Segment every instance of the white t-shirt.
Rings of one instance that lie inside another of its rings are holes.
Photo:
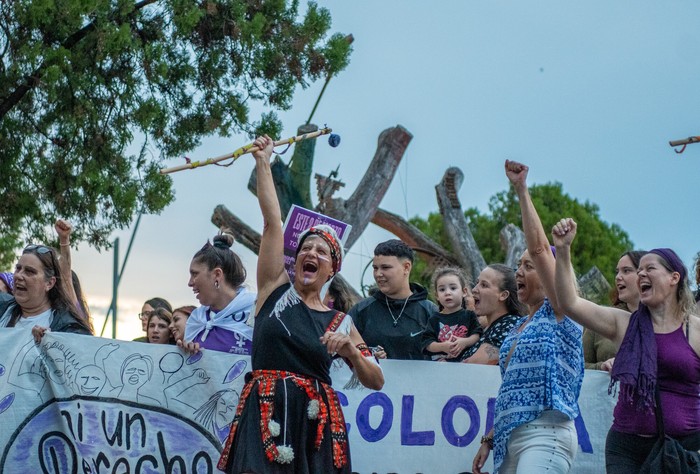
[[[48,309],[48,310],[37,315],[28,317],[23,316],[18,319],[15,325],[15,328],[24,330],[25,329],[30,331],[36,324],[42,327],[49,328],[52,320],[52,309]]]

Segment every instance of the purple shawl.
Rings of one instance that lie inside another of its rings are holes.
[[[650,313],[646,305],[640,303],[638,310],[631,315],[629,324],[613,366],[609,388],[609,393],[613,391],[615,383],[619,382],[620,393],[619,398],[628,404],[635,404],[638,411],[652,412],[655,405],[655,395],[657,376],[657,346]],[[681,278],[680,284],[684,284],[687,272],[681,260],[673,250],[665,248],[660,248],[648,252],[658,255],[667,262],[672,269],[680,274]]]

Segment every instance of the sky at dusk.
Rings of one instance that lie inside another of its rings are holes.
[[[313,122],[331,127],[343,137],[339,148],[331,148],[323,138],[316,145],[314,172],[326,175],[339,166],[340,178],[347,184],[336,196],[349,198],[374,155],[380,132],[400,124],[414,136],[381,207],[408,218],[438,211],[434,188],[448,167],[457,165],[466,175],[459,197],[465,209],[474,206],[487,213],[489,197],[508,188],[502,165],[506,158],[530,165],[529,184],[560,182],[569,196],[599,205],[601,218],[626,230],[637,248],[674,247],[689,267],[700,246],[695,204],[699,202],[700,143],[677,155],[667,141],[700,134],[700,58],[699,2],[684,1],[563,2],[364,1],[349,2],[319,1],[333,16],[332,30],[355,37],[350,66],[330,82]],[[172,174],[176,200],[159,216],[143,216],[119,290],[119,338],[128,339],[141,335],[137,314],[144,299],[162,295],[175,306],[197,303],[187,284],[190,258],[217,230],[209,220],[215,205],[223,204],[259,231],[262,223],[256,199],[246,188],[253,165],[253,157],[245,156],[228,169],[212,166]],[[110,298],[113,256],[108,250],[100,253],[84,245],[74,252],[73,266],[81,278],[98,325]],[[349,252],[342,274],[357,287],[376,244],[392,236],[372,224]],[[321,89],[322,81],[298,90],[291,110],[279,113],[285,128],[282,139],[296,134],[297,127],[305,122]],[[187,156],[200,160],[228,152],[250,141],[243,135],[227,138],[207,138]],[[249,271],[248,284],[254,286],[256,257],[241,245],[234,245]],[[117,233],[123,258],[132,228]],[[253,119],[266,109],[261,104],[250,112]],[[181,164],[181,160],[170,160],[165,166]],[[371,282],[371,272],[367,272],[364,283]]]

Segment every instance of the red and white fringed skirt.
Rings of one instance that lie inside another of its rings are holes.
[[[331,386],[312,378],[290,372],[273,370],[255,370],[242,391],[228,438],[224,447],[218,468],[227,472],[257,472],[292,473],[335,472],[350,473],[350,459],[347,435],[343,413],[336,393]]]

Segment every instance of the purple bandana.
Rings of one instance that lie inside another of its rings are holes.
[[[649,252],[657,255],[664,259],[674,271],[679,273],[681,278],[681,283],[684,282],[687,275],[687,271],[684,265],[681,260],[678,256],[672,249],[668,248],[658,248],[652,250]]]

